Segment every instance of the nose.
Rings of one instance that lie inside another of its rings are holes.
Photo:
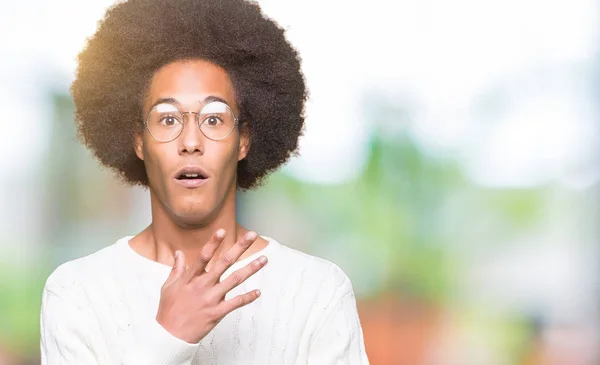
[[[204,138],[205,138],[203,134],[200,130],[197,124],[197,114],[192,112],[184,113],[184,118],[187,118],[180,136],[178,139],[180,144],[179,149],[181,155],[187,153],[192,154],[196,153],[203,154]]]

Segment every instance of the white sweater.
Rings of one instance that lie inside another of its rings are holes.
[[[48,277],[43,293],[41,313],[41,349],[42,365],[207,365],[211,364],[228,365],[276,365],[293,364],[324,365],[337,364],[364,365],[368,363],[351,282],[341,269],[331,262],[305,254],[287,247],[268,237],[262,237],[270,242],[263,250],[236,263],[225,272],[222,278],[263,254],[269,258],[268,265],[226,296],[226,299],[253,289],[260,289],[262,294],[256,301],[229,314],[198,344],[190,344],[173,336],[155,320],[162,286],[171,271],[171,267],[148,259],[136,253],[129,245],[129,237],[124,237],[112,245],[88,256],[62,264]]]

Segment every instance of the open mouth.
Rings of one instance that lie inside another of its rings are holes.
[[[207,178],[207,177],[200,173],[183,173],[176,177],[177,180],[199,180],[197,179],[203,180]]]
[[[183,168],[178,172],[176,173],[175,178],[176,182],[181,185],[188,188],[193,188],[198,187],[208,180],[208,174],[204,170],[199,167],[193,166],[188,166],[190,167]]]

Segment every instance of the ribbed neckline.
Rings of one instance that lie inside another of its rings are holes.
[[[127,236],[118,240],[116,243],[117,250],[121,252],[128,262],[140,267],[142,270],[147,271],[155,272],[168,275],[172,267],[147,258],[137,253],[129,244],[129,241],[135,236]],[[235,263],[229,268],[226,270],[225,274],[244,266],[253,260],[263,255],[267,256],[270,260],[270,256],[279,244],[278,242],[270,237],[261,235],[262,238],[268,241],[268,245],[261,250]]]

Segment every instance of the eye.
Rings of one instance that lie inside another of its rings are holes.
[[[161,125],[168,126],[173,126],[177,124],[179,124],[179,120],[174,116],[165,116],[161,118],[160,123]]]
[[[205,124],[209,126],[216,126],[223,123],[222,122],[222,121],[218,116],[212,115],[210,116],[209,116],[205,119],[204,120],[203,124]]]

